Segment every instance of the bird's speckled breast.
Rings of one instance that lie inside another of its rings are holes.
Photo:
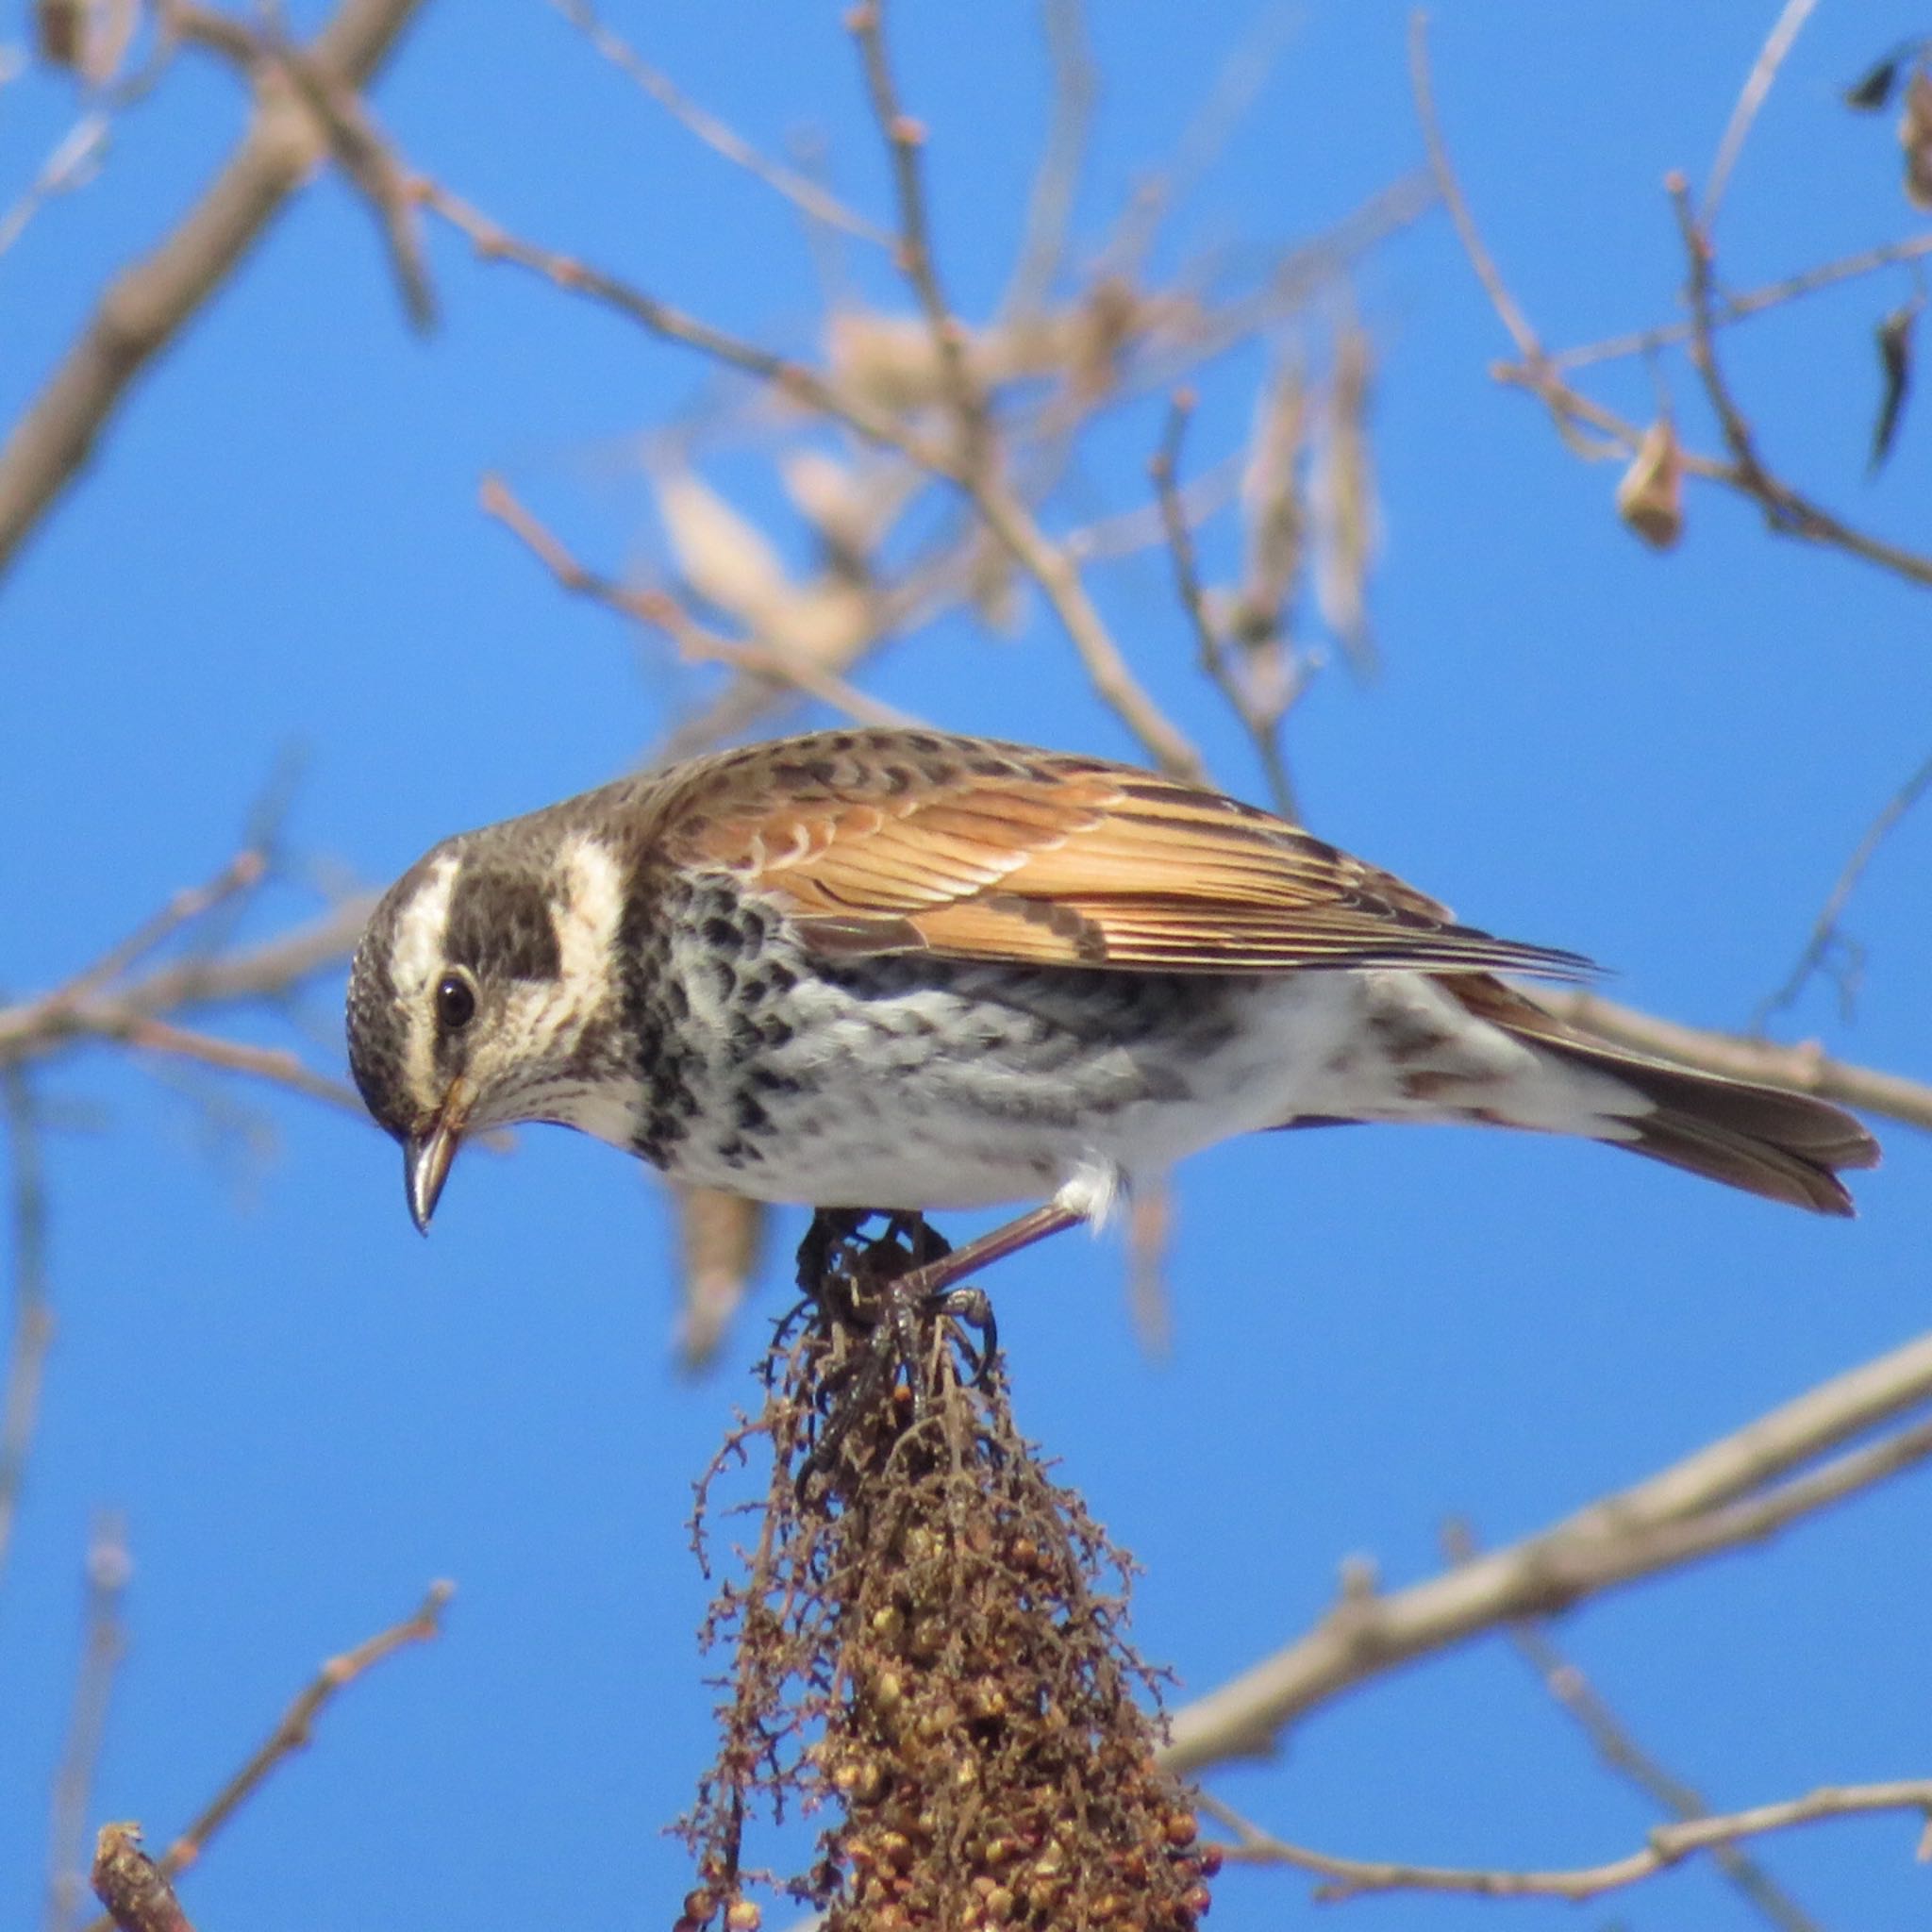
[[[769,1199],[887,1208],[983,1205],[1049,1193],[1086,1155],[1132,1167],[1140,1124],[1190,1112],[1193,1077],[1239,1044],[1240,1005],[1252,984],[1218,978],[955,962],[914,954],[836,960],[806,958],[776,908],[724,874],[681,881],[660,877],[639,899],[618,946],[627,1021],[640,1044],[637,1152],[678,1177]]]

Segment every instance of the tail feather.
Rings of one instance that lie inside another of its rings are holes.
[[[1480,1016],[1546,1051],[1608,1074],[1652,1102],[1655,1110],[1627,1119],[1633,1138],[1607,1142],[1756,1194],[1822,1213],[1849,1217],[1857,1211],[1839,1172],[1874,1167],[1881,1158],[1877,1141],[1852,1114],[1817,1097],[1693,1069],[1600,1041],[1573,1028],[1499,980],[1447,981]]]

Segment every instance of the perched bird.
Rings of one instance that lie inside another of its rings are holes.
[[[1029,1237],[1103,1210],[1114,1191],[1214,1141],[1258,1129],[1351,1122],[1469,1122],[1590,1138],[1821,1213],[1853,1211],[1838,1171],[1874,1165],[1878,1146],[1852,1116],[1821,1100],[1628,1054],[1574,1030],[1495,974],[1580,975],[1585,960],[1456,924],[1444,907],[1277,817],[1206,789],[1100,759],[919,730],[848,728],[747,746],[639,776],[436,845],[382,900],[356,954],[347,999],[350,1064],[369,1110],[404,1145],[409,1211],[425,1231],[459,1141],[508,1123],[563,1123],[633,1152],[676,1177],[771,1202],[913,1211],[1047,1198],[1023,1224]]]

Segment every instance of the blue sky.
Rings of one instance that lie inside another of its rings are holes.
[[[237,1763],[320,1658],[407,1610],[432,1575],[459,1582],[446,1639],[357,1689],[191,1878],[184,1900],[205,1927],[591,1923],[667,1920],[688,1882],[667,1824],[708,1753],[692,1633],[706,1594],[685,1546],[690,1487],[737,1404],[783,1268],[708,1378],[673,1373],[670,1237],[658,1193],[608,1149],[548,1131],[458,1171],[429,1243],[408,1228],[390,1144],[346,1119],[268,1094],[274,1158],[237,1163],[175,1088],[96,1053],[45,1081],[71,1124],[50,1145],[58,1348],[0,1615],[0,1917],[29,1924],[78,1630],[80,1555],[95,1507],[125,1507],[138,1568],[95,1812],[171,1833]],[[596,609],[569,603],[475,502],[479,475],[498,469],[590,558],[641,570],[663,555],[635,458],[642,436],[717,394],[703,365],[434,235],[445,326],[427,342],[403,331],[361,207],[325,179],[152,375],[0,593],[6,989],[51,986],[225,856],[279,757],[302,755],[291,844],[357,879],[383,883],[439,836],[600,783],[651,746],[699,686]],[[1329,1602],[1342,1557],[1370,1552],[1390,1583],[1429,1574],[1445,1514],[1507,1540],[1641,1475],[1924,1324],[1932,1159],[1896,1126],[1853,1225],[1811,1221],[1598,1149],[1468,1133],[1375,1130],[1223,1147],[1181,1179],[1171,1361],[1146,1359],[1124,1314],[1117,1246],[1069,1240],[1002,1269],[995,1285],[1021,1418],[1144,1565],[1135,1628],[1191,1694],[1289,1640]],[[1611,514],[1612,469],[1581,467],[1485,366],[1508,346],[1440,216],[1374,256],[1356,296],[1381,355],[1374,428],[1388,543],[1373,608],[1386,669],[1372,686],[1324,676],[1290,739],[1309,822],[1494,929],[1593,954],[1619,996],[1691,1023],[1738,1026],[1785,971],[1847,852],[1928,744],[1924,598],[1857,563],[1771,541],[1746,506],[1697,491],[1678,553],[1645,553]],[[1559,1636],[1653,1749],[1723,1807],[1932,1769],[1920,1616],[1931,1581],[1924,1478],[1910,1476],[1772,1547],[1585,1607]],[[1669,317],[1681,273],[1660,177],[1707,166],[1771,8],[1444,5],[1432,28],[1441,108],[1468,192],[1519,296],[1553,343]],[[504,221],[768,343],[808,348],[818,295],[791,211],[660,117],[541,5],[428,8],[375,98],[411,159]],[[1378,1683],[1308,1721],[1281,1763],[1225,1774],[1216,1789],[1283,1835],[1356,1855],[1505,1865],[1588,1863],[1635,1847],[1651,1820],[1494,1641]],[[1273,78],[1168,232],[1167,267],[1293,243],[1420,162],[1398,7],[1315,1],[1287,14]],[[1918,17],[1895,5],[1823,10],[1797,45],[1729,191],[1719,242],[1738,286],[1911,230],[1887,125],[1845,114],[1836,92]],[[242,110],[228,76],[190,61],[120,127],[105,177],[0,258],[0,405],[10,421],[113,268],[163,231],[234,138]],[[901,87],[927,126],[941,264],[969,317],[998,297],[1047,97],[1027,8],[899,8]],[[1729,364],[1774,463],[1857,518],[1914,541],[1932,465],[1932,430],[1910,419],[1889,471],[1865,482],[1876,317],[1909,292],[1899,273],[1736,333]],[[612,12],[651,58],[761,144],[820,129],[841,193],[883,215],[888,187],[834,8],[675,5]],[[1008,641],[955,622],[881,659],[866,688],[948,725],[1129,755],[1041,610]],[[1198,8],[1125,3],[1093,9],[1103,96],[1079,232],[1100,234],[1134,181],[1173,150],[1247,16],[1207,37]],[[1853,1058],[1922,1075],[1931,820],[1888,844],[1850,915],[1868,964],[1852,1018],[1818,985],[1782,1024]],[[1899,1925],[1924,1905],[1907,1822],[1826,1824],[1765,1847],[1766,1860],[1826,1923]],[[1192,644],[1158,555],[1095,576],[1102,609],[1232,790],[1259,795],[1253,758],[1191,669]],[[1588,1910],[1590,1924],[1754,1924],[1709,1871],[1690,1870]],[[0,182],[24,182],[74,105],[35,76],[0,95]],[[1137,504],[1157,420],[1142,410],[1097,441],[1086,467],[1096,504]],[[1312,1922],[1298,1880],[1237,1874],[1219,1888],[1217,1926]],[[1204,461],[1241,435],[1257,363],[1237,359],[1206,381],[1194,448]],[[1340,1907],[1366,1929],[1474,1925],[1506,1907],[1408,1898]],[[313,999],[315,1064],[341,1064],[334,985]],[[1652,377],[1626,365],[1602,393],[1641,417]],[[250,916],[264,933],[313,902],[285,887]],[[1561,1907],[1519,1906],[1524,1927],[1580,1923]],[[1688,434],[1708,427],[1674,367]]]

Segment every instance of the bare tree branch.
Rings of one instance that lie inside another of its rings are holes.
[[[1698,220],[1707,233],[1712,226],[1725,189],[1756,118],[1771,90],[1782,64],[1818,0],[1787,0],[1756,59],[1726,126],[1703,195]]]
[[[1715,355],[1714,335],[1719,314],[1710,240],[1691,207],[1688,183],[1680,173],[1666,179],[1690,264],[1686,290],[1691,316],[1686,339],[1693,366],[1720,424],[1728,460],[1684,449],[1678,457],[1684,473],[1717,482],[1757,504],[1774,532],[1848,553],[1921,586],[1932,586],[1932,558],[1857,529],[1772,472],[1759,454],[1750,425],[1732,396]],[[1454,173],[1434,107],[1423,17],[1412,19],[1410,48],[1413,91],[1439,191],[1449,208],[1473,267],[1518,350],[1520,360],[1494,368],[1497,380],[1528,390],[1543,403],[1565,443],[1587,460],[1637,452],[1642,432],[1569,384],[1511,293],[1484,244]],[[1592,445],[1582,431],[1594,430],[1608,445]]]
[[[1791,1523],[1932,1457],[1932,1421],[1921,1420],[1794,1476],[1789,1472],[1932,1398],[1932,1338],[1926,1336],[1819,1386],[1633,1488],[1601,1500],[1537,1535],[1421,1583],[1386,1594],[1352,1590],[1309,1633],[1175,1713],[1167,1760],[1185,1772],[1231,1757],[1269,1755],[1285,1727],[1316,1707],[1396,1666],[1467,1641],[1510,1619],[1545,1614],[1653,1574],[1767,1539]]]
[[[802,651],[771,638],[756,641],[728,638],[695,623],[673,596],[661,591],[632,589],[588,569],[517,498],[501,477],[486,476],[479,496],[484,513],[502,523],[550,573],[564,591],[587,598],[632,621],[668,634],[687,659],[724,662],[750,675],[786,686],[864,724],[903,724],[912,722],[908,714],[870,696]]]
[[[483,258],[510,262],[625,315],[650,332],[773,385],[782,396],[845,424],[867,441],[896,451],[921,468],[960,488],[1014,558],[1041,589],[1078,654],[1096,691],[1124,723],[1157,764],[1179,775],[1200,777],[1206,770],[1196,749],[1136,681],[1066,550],[1049,541],[1021,499],[1003,484],[962,468],[962,460],[903,425],[896,418],[802,364],[736,338],[571,257],[520,240],[437,184],[419,178],[414,191],[425,206],[466,234]]]
[[[47,1202],[35,1095],[24,1073],[17,1066],[0,1066],[0,1098],[4,1098],[11,1175],[12,1321],[0,1411],[0,1571],[6,1565],[37,1423],[48,1353],[54,1331],[46,1253]]]
[[[625,75],[707,146],[760,180],[813,219],[882,247],[892,246],[891,234],[846,206],[822,185],[762,154],[725,122],[691,100],[664,73],[647,62],[600,18],[587,0],[550,0],[558,11],[577,29],[601,57]]]
[[[77,1918],[87,1878],[82,1864],[86,1824],[115,1676],[127,1646],[121,1608],[132,1572],[124,1522],[116,1512],[106,1512],[97,1520],[90,1540],[87,1559],[87,1610],[81,1664],[67,1736],[54,1787],[49,1840],[46,1932],[70,1932]]]
[[[1715,330],[1772,310],[1812,292],[1893,266],[1917,262],[1932,252],[1932,233],[1869,249],[1813,267],[1756,289],[1721,297],[1713,302],[1707,323]],[[1596,363],[1649,354],[1690,340],[1696,325],[1688,321],[1679,321],[1552,353],[1548,360],[1557,371],[1566,372]],[[1518,383],[1521,373],[1512,368],[1507,373],[1497,372],[1500,379]]]
[[[1863,874],[1884,841],[1932,787],[1932,757],[1922,762],[1875,816],[1845,864],[1821,909],[1805,944],[1785,980],[1756,1008],[1752,1017],[1752,1031],[1759,1031],[1771,1016],[1791,1005],[1840,939],[1840,921]]]
[[[329,147],[311,112],[291,95],[281,107],[262,99],[238,150],[190,213],[154,252],[124,271],[103,294],[91,322],[0,448],[0,567],[4,567],[80,468],[136,375],[182,328],[226,278]],[[307,50],[315,70],[345,89],[359,89],[378,68],[421,0],[346,0]]]
[[[1746,1838],[1830,1819],[1897,1810],[1914,1811],[1932,1822],[1932,1778],[1820,1789],[1800,1798],[1764,1805],[1740,1812],[1681,1822],[1654,1828],[1643,1849],[1605,1864],[1578,1869],[1531,1872],[1437,1867],[1343,1857],[1289,1843],[1255,1826],[1224,1805],[1203,1795],[1200,1807],[1237,1832],[1237,1844],[1226,1853],[1230,1860],[1288,1865],[1324,1878],[1314,1896],[1323,1901],[1338,1901],[1372,1893],[1406,1890],[1492,1897],[1553,1897],[1583,1902],[1658,1874],[1701,1851]]]
[[[1227,643],[1209,614],[1178,480],[1179,454],[1194,399],[1184,391],[1174,398],[1160,445],[1150,466],[1174,575],[1176,594],[1196,634],[1199,668],[1229,706],[1248,736],[1261,763],[1274,808],[1291,822],[1299,817],[1295,792],[1280,741],[1280,725],[1301,691],[1300,680],[1291,681],[1276,704],[1266,709],[1257,704],[1230,660]]]
[[[164,1881],[191,1866],[281,1763],[310,1742],[313,1724],[340,1693],[389,1657],[412,1644],[429,1641],[441,1634],[442,1614],[455,1593],[454,1584],[441,1580],[432,1584],[415,1611],[404,1621],[372,1636],[349,1651],[327,1660],[313,1680],[294,1698],[275,1728],[152,1868]],[[112,1932],[128,1922],[108,1916],[92,1922],[86,1932]]]
[[[1505,1625],[1505,1638],[1552,1698],[1577,1724],[1605,1764],[1677,1819],[1698,1819],[1714,1815],[1703,1796],[1641,1746],[1580,1668],[1557,1646],[1545,1619],[1521,1619]],[[1824,1932],[1822,1928],[1751,1855],[1730,1841],[1711,1846],[1712,1858],[1734,1887],[1779,1932]],[[1457,1523],[1444,1529],[1445,1553],[1455,1561],[1470,1560],[1477,1547],[1466,1525]]]

